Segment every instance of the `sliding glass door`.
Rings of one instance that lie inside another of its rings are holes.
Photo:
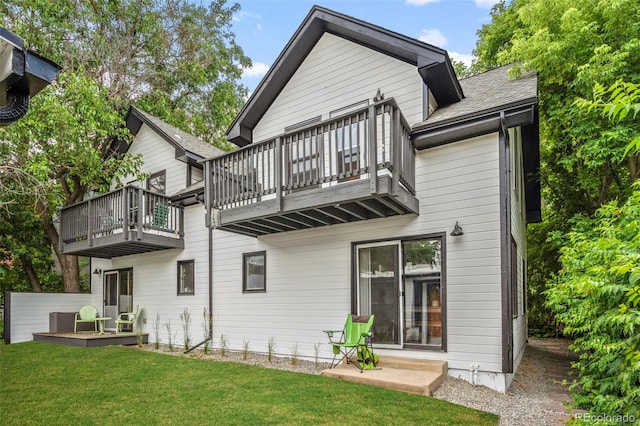
[[[444,282],[442,270],[443,260],[442,247],[443,237],[438,236],[358,245],[356,249],[357,259],[357,287],[358,313],[362,315],[375,314],[374,329],[374,344],[385,347],[403,347],[444,349],[445,327],[446,323]]]

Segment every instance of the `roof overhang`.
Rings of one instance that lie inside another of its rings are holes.
[[[503,113],[508,128],[519,126],[523,126],[537,122],[537,99],[533,98],[511,105],[507,105],[491,110],[482,111],[464,116],[460,116],[433,124],[428,123],[412,129],[412,139],[417,150],[421,150],[498,131],[502,127],[501,117]]]
[[[383,28],[315,5],[276,60],[227,131],[227,140],[239,146],[244,146],[253,142],[252,131],[324,33],[329,33],[398,59],[416,66],[420,75],[434,95],[439,105],[447,105],[463,98],[463,93],[454,71],[446,50],[441,49]]]
[[[507,105],[497,109],[484,111],[436,123],[432,125],[428,124],[422,125],[413,129],[411,135],[415,147],[419,150],[427,149],[483,135],[501,131],[506,128],[522,127],[523,166],[525,179],[525,194],[527,223],[541,222],[541,200],[539,135],[537,97],[511,105]]]

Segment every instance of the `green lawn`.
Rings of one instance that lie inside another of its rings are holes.
[[[497,416],[429,398],[322,377],[236,364],[172,356],[120,347],[92,348],[79,348],[30,342],[10,345],[0,345],[0,424],[10,425],[45,424],[49,425],[170,424],[192,425],[235,424],[247,425],[264,424],[341,424],[369,425],[412,424],[437,425],[496,425]]]

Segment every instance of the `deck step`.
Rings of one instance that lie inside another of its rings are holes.
[[[446,376],[448,372],[447,361],[406,358],[385,356],[380,358],[377,366],[382,367],[390,367],[411,370],[427,371],[444,374]]]
[[[359,383],[367,384],[405,392],[429,396],[441,385],[447,375],[447,361],[419,360],[389,357],[385,357],[383,361],[382,357],[376,369],[362,372],[353,364],[341,364],[334,368],[323,370],[322,375]]]

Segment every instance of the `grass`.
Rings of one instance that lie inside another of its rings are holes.
[[[275,370],[246,365],[173,356],[120,347],[90,348],[67,347],[33,342],[0,346],[0,409],[3,425],[52,424],[114,425],[125,424],[354,424],[497,425],[497,416],[438,400],[319,376]]]

